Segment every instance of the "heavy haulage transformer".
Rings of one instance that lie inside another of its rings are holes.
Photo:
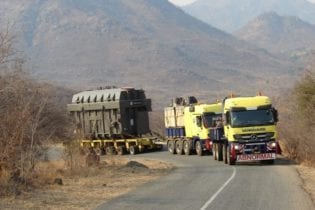
[[[82,148],[93,148],[104,154],[118,154],[122,155],[128,153],[133,155],[139,152],[143,152],[149,150],[161,149],[162,145],[157,143],[158,139],[150,135],[149,120],[148,114],[151,110],[151,99],[146,98],[144,90],[132,88],[105,88],[100,90],[84,91],[73,95],[72,103],[67,106],[68,110],[74,118],[76,126],[76,132],[81,138],[81,144]]]

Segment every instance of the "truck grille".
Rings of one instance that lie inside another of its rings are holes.
[[[245,134],[235,134],[234,136],[235,140],[242,142],[252,142],[267,141],[271,140],[271,139],[274,135],[274,133],[273,132],[270,132],[266,133],[261,133]]]

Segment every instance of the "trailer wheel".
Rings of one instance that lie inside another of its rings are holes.
[[[182,155],[183,153],[183,142],[179,140],[175,142],[177,143],[175,144],[176,148],[176,152],[178,155]]]
[[[130,155],[134,155],[138,153],[139,151],[138,147],[135,145],[133,145],[129,147],[129,149]]]
[[[117,154],[120,155],[124,155],[126,152],[126,148],[123,146],[118,146],[117,149]]]
[[[114,146],[110,146],[106,147],[105,151],[106,149],[106,155],[114,155],[115,154],[115,150]]]
[[[176,151],[175,150],[174,141],[169,140],[167,143],[168,150],[171,154],[175,154]]]
[[[101,152],[100,154],[102,155],[106,155],[105,147],[103,146],[99,149],[101,149],[100,153]]]
[[[96,147],[95,150],[96,154],[100,156],[101,154],[102,156],[102,151],[100,147]]]
[[[184,141],[183,143],[183,147],[185,155],[191,155],[191,149],[188,141]]]
[[[197,155],[202,156],[203,154],[202,146],[200,141],[196,141],[195,146],[196,151]]]

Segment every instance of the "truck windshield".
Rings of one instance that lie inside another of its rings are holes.
[[[203,117],[203,123],[205,128],[213,127],[215,126],[215,122],[218,117],[222,117],[222,114],[216,114],[211,112],[209,113],[204,113],[202,117]]]
[[[231,114],[231,126],[234,127],[254,126],[265,125],[271,125],[275,123],[274,120],[272,112],[270,109],[264,109],[260,110],[252,110],[236,111],[232,111]]]

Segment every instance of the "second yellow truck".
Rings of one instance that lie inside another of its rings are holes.
[[[184,154],[189,155],[195,153],[201,156],[206,153],[212,154],[212,142],[210,138],[210,131],[215,125],[215,119],[221,115],[222,103],[212,104],[198,104],[196,98],[191,96],[186,98],[178,98],[174,99],[171,106],[165,108],[164,112],[165,114],[165,121],[167,142],[167,146],[170,153],[175,154]]]

